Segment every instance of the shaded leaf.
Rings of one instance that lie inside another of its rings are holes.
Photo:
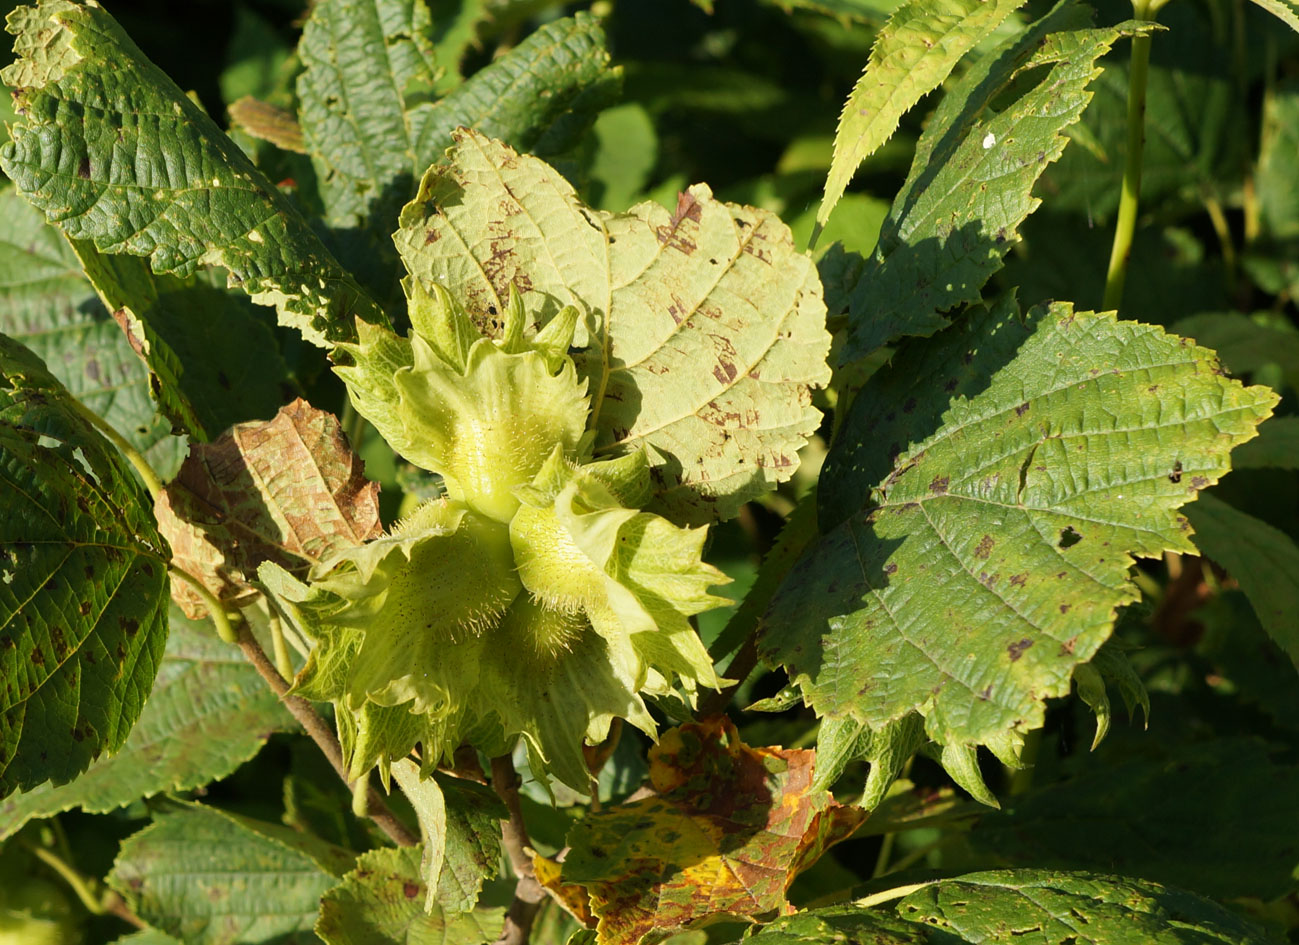
[[[602,945],[633,945],[652,933],[663,933],[722,915],[758,916],[784,909],[787,886],[831,845],[847,837],[865,819],[862,811],[838,806],[827,792],[811,789],[813,751],[747,747],[727,719],[715,719],[666,731],[651,752],[650,780],[655,792],[646,798],[589,814],[569,832],[570,850],[562,866],[561,880],[588,888]]]
[[[1238,510],[1209,493],[1186,512],[1195,530],[1195,544],[1203,554],[1218,563],[1234,577],[1250,601],[1263,627],[1299,670],[1299,624],[1295,621],[1299,608],[1299,548],[1291,537],[1279,529]]]
[[[280,404],[288,387],[287,369],[270,326],[260,319],[249,301],[231,290],[204,284],[197,275],[185,279],[151,272],[147,261],[135,256],[101,254],[90,241],[70,240],[72,249],[84,272],[130,343],[149,368],[149,388],[162,412],[175,428],[202,440],[212,439],[236,422],[271,414]]]
[[[864,909],[849,904],[803,911],[795,915],[778,918],[743,940],[745,944],[762,945],[926,945],[930,940],[929,930],[923,925],[903,920],[885,911]]]
[[[524,150],[553,153],[566,148],[618,91],[617,74],[610,71],[603,32],[595,20],[585,15],[549,23],[439,101],[440,76],[457,62],[439,62],[428,8],[422,0],[329,0],[314,4],[299,47],[305,69],[298,80],[302,130],[319,179],[327,224],[350,232],[340,234],[340,257],[384,298],[396,289],[397,261],[389,237],[401,206],[413,197],[420,176],[452,144],[451,132],[459,126],[475,128]],[[465,39],[461,34],[446,51],[452,58]]]
[[[1299,150],[1299,83],[1292,80],[1269,89],[1264,105],[1262,138],[1256,177],[1257,196],[1261,220],[1270,236],[1281,240],[1299,236],[1299,188],[1292,172],[1292,158]],[[1289,24],[1299,31],[1299,2],[1291,0],[1254,0],[1266,9],[1284,8],[1289,11]]]
[[[296,724],[275,695],[237,649],[219,641],[209,626],[192,624],[173,607],[167,647],[152,690],[139,719],[121,748],[113,756],[100,759],[78,778],[62,787],[42,786],[0,802],[0,840],[14,833],[27,821],[75,808],[101,814],[157,793],[189,790],[223,777],[254,755],[273,732],[293,729]]]
[[[167,544],[154,525],[147,495],[129,467],[37,357],[10,338],[0,337],[0,574],[0,798],[16,789],[29,790],[47,780],[63,784],[79,774],[100,754],[117,750],[127,738],[153,683],[166,641]]]
[[[852,404],[822,473],[819,496],[824,535],[793,570],[766,615],[759,648],[770,663],[787,666],[818,714],[851,718],[877,730],[917,710],[926,717],[926,733],[942,746],[985,744],[1013,760],[1017,733],[1041,726],[1044,699],[1067,694],[1075,665],[1089,661],[1112,631],[1116,608],[1139,595],[1127,575],[1133,557],[1192,550],[1188,523],[1176,510],[1227,472],[1230,448],[1250,437],[1277,399],[1262,387],[1246,388],[1224,376],[1211,353],[1153,327],[1055,305],[1037,307],[1021,318],[1011,298],[927,343],[915,343],[869,380]]]
[[[244,604],[258,593],[249,582],[262,560],[300,571],[340,549],[356,545],[382,533],[378,505],[378,485],[364,479],[361,461],[351,450],[336,419],[299,399],[281,409],[271,421],[239,424],[212,444],[193,444],[189,457],[156,504],[159,527],[169,540],[176,565],[199,580],[219,599]],[[206,608],[196,591],[181,581],[173,585],[172,596],[193,619],[206,615]]]
[[[981,818],[968,840],[980,852],[1007,864],[1028,863],[1054,868],[1106,869],[1198,890],[1222,898],[1256,896],[1266,900],[1290,891],[1299,861],[1299,767],[1274,763],[1260,740],[1222,739],[1205,744],[1180,746],[1176,753],[1101,766],[1093,764],[1075,778],[1008,799],[1006,811]]]
[[[320,898],[352,867],[354,855],[279,825],[255,821],[209,807],[176,803],[169,811],[159,814],[154,824],[125,840],[107,882],[153,927],[192,945],[225,945],[269,940],[308,943],[314,941],[311,931],[317,917]]]
[[[1272,468],[1299,469],[1299,416],[1271,417],[1259,427],[1259,436],[1243,445],[1232,454],[1233,468]]]
[[[46,363],[51,373],[78,399],[126,437],[132,445],[141,451],[164,480],[173,475],[184,457],[185,439],[170,436],[172,423],[158,414],[150,396],[147,370],[116,323],[95,296],[65,238],[10,187],[0,194],[0,219],[4,219],[5,233],[0,249],[0,331],[25,345]]]
[[[930,885],[905,897],[896,908],[901,918],[930,926],[936,943],[957,935],[957,940],[982,945],[1150,945],[1268,945],[1273,941],[1257,926],[1230,910],[1192,893],[1143,880],[1081,872],[1055,872],[1044,870],[1009,870],[974,873]]]
[[[1244,375],[1268,364],[1279,364],[1286,373],[1299,375],[1299,333],[1238,312],[1224,313],[1206,313],[1179,320],[1172,327],[1172,331],[1194,338],[1196,342],[1215,351],[1224,363],[1234,374]]]
[[[675,214],[648,202],[621,216],[585,209],[565,180],[545,164],[474,133],[458,133],[450,166],[429,171],[417,199],[403,211],[396,241],[413,279],[454,287],[469,314],[489,335],[500,336],[512,286],[521,293],[532,330],[544,325],[568,304],[581,312],[579,369],[589,385],[596,458],[647,448],[661,505],[676,519],[698,523],[733,516],[742,504],[793,474],[798,450],[818,423],[808,390],[829,380],[824,360],[828,347],[819,282],[811,260],[795,251],[787,229],[773,213],[717,202],[702,184],[680,195]]]
[[[400,945],[474,945],[495,941],[502,926],[503,910],[496,908],[457,913],[438,904],[425,913],[426,890],[421,880],[420,848],[392,849],[373,850],[360,856],[355,870],[345,876],[342,883],[325,893],[314,932],[328,945],[380,945],[385,942]]]
[[[842,354],[844,362],[860,357],[904,335],[930,335],[949,322],[940,312],[980,299],[980,291],[1017,238],[1017,227],[1040,203],[1031,190],[1045,167],[1059,156],[1068,142],[1063,130],[1075,123],[1092,96],[1087,88],[1100,71],[1096,63],[1120,37],[1152,27],[1129,25],[1099,29],[1080,29],[1088,16],[1080,7],[1059,7],[1020,36],[978,62],[944,97],[919,141],[913,165],[850,299],[850,332]],[[1013,101],[1001,101],[1006,88],[1013,89]]]
[[[1297,31],[1299,31],[1299,4],[1293,0],[1253,0],[1257,5],[1280,19]]]
[[[354,317],[382,323],[385,317],[340,268],[294,208],[194,102],[146,58],[103,9],[62,0],[42,0],[37,6],[17,8],[8,21],[19,57],[0,76],[14,91],[20,121],[9,129],[13,140],[0,149],[0,164],[26,197],[72,238],[92,241],[100,251],[149,257],[153,271],[186,277],[200,265],[218,265],[255,301],[276,307],[282,323],[298,328],[310,340],[321,345],[355,336]]]
[[[902,115],[945,79],[957,62],[1022,4],[1023,0],[909,0],[895,10],[877,34],[867,66],[849,96],[841,113],[835,139],[833,160],[825,185],[825,195],[817,214],[818,226],[824,225],[859,165],[893,134]]]

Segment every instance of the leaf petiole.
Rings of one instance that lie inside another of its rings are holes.
[[[159,476],[142,454],[110,424],[75,397],[69,397],[67,402],[117,447],[134,468],[148,491],[152,499],[156,502],[163,491],[163,485]]]
[[[1130,64],[1127,121],[1127,139],[1126,156],[1119,207],[1102,304],[1103,310],[1118,311],[1122,298],[1135,230],[1140,194],[1143,154],[1148,71],[1152,38],[1150,32],[1133,36]],[[1133,0],[1134,17],[1141,21],[1152,21],[1169,0]]]
[[[208,609],[219,636],[223,642],[233,644],[238,642],[238,636],[221,602],[196,578],[184,571],[173,566],[168,569],[169,574],[174,578],[179,578],[190,586],[203,600]]]

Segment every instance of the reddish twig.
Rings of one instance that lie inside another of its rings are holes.
[[[320,717],[310,702],[298,696],[288,694],[289,685],[269,659],[245,623],[239,627],[237,642],[245,656],[277,695],[289,711],[303,726],[345,784],[351,789],[353,784],[346,771],[339,742],[331,726]],[[367,796],[367,814],[397,846],[416,846],[421,841],[391,812],[382,796],[371,786]]]
[[[530,842],[523,818],[518,789],[519,778],[509,754],[492,759],[491,765],[493,789],[505,804],[509,814],[508,820],[502,821],[503,844],[517,879],[514,896],[505,918],[505,924],[495,945],[524,945],[528,942],[533,922],[546,894],[544,889],[536,879],[528,849]]]

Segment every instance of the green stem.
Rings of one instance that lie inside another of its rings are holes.
[[[872,879],[880,877],[891,871],[888,867],[892,855],[897,831],[891,831],[883,835],[880,848],[872,875]],[[914,756],[906,761],[900,775],[903,780],[909,778]]]
[[[353,451],[359,452],[364,435],[366,421],[355,409],[349,396],[344,402],[340,418],[340,425]]]
[[[1127,121],[1127,150],[1118,215],[1103,297],[1103,309],[1118,310],[1122,299],[1138,213],[1143,155],[1146,100],[1151,37],[1148,33],[1133,37],[1131,53]],[[1133,0],[1134,18],[1151,22],[1167,0]]]
[[[911,893],[933,884],[936,881],[929,881],[896,887],[876,893],[854,901],[853,905],[859,908],[864,909],[886,902],[905,897]]]
[[[199,580],[180,569],[173,566],[169,569],[169,573],[172,577],[180,579],[189,585],[202,599],[210,614],[221,641],[231,644],[238,643],[238,637],[222,604]]]
[[[74,407],[118,448],[135,469],[155,503],[163,492],[163,485],[157,473],[139,451],[106,421],[76,398],[69,398]]]
[[[83,876],[54,852],[44,847],[34,844],[24,844],[33,854],[62,878],[89,912],[96,915],[102,915],[106,911],[101,901],[96,882]]]
[[[292,680],[295,675],[286,643],[282,622],[277,614],[271,612],[269,619],[275,664],[281,676],[288,680]]]

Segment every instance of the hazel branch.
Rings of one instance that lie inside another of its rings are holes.
[[[333,729],[315,710],[311,703],[299,696],[288,694],[289,684],[279,673],[245,624],[239,628],[237,642],[246,657],[281,700],[290,712],[303,726],[348,788],[354,787],[344,765],[341,748]],[[394,815],[381,796],[372,786],[366,792],[367,814],[396,845],[406,847],[418,846],[419,839]]]
[[[505,925],[495,945],[524,945],[528,942],[533,923],[546,894],[535,876],[531,859],[527,851],[530,843],[523,817],[518,790],[519,778],[509,754],[492,759],[492,787],[505,804],[510,817],[502,823],[503,844],[517,879],[514,896],[505,918]]]

